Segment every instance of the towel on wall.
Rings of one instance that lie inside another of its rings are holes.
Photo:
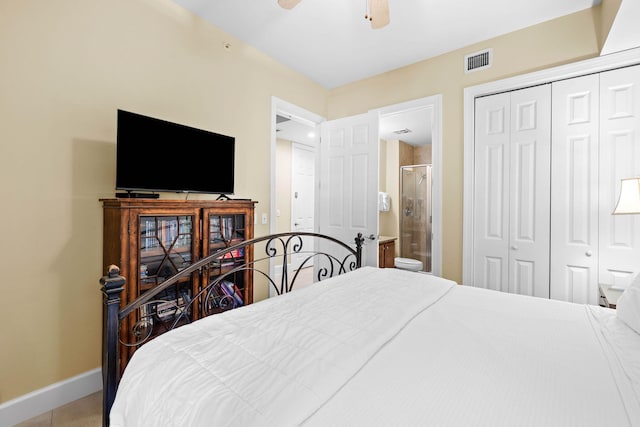
[[[379,211],[383,212],[387,212],[390,211],[390,207],[391,201],[390,196],[388,193],[384,192],[379,192],[378,203],[379,207]]]

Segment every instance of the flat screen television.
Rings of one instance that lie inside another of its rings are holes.
[[[116,180],[116,190],[125,190],[130,193],[118,194],[125,197],[132,192],[194,192],[227,195],[234,193],[234,172],[235,138],[228,136],[118,109],[117,116]]]

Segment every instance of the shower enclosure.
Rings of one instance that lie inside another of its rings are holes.
[[[432,217],[431,196],[432,185],[431,180],[431,165],[401,166],[401,189],[400,238],[400,257],[415,259],[422,262],[424,271],[431,272]]]

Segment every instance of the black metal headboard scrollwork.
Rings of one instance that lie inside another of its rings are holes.
[[[220,292],[221,286],[226,284],[226,279],[239,272],[249,271],[259,283],[261,277],[276,294],[280,295],[291,291],[299,280],[299,276],[305,268],[313,265],[315,274],[314,281],[319,281],[351,271],[361,267],[363,238],[361,234],[356,235],[353,246],[326,235],[303,232],[288,232],[259,237],[226,248],[193,263],[146,292],[126,306],[121,307],[121,293],[127,286],[116,265],[109,266],[107,274],[100,279],[103,295],[103,425],[108,426],[110,410],[114,400],[120,376],[126,363],[120,356],[121,348],[137,348],[157,335],[157,324],[161,315],[158,309],[147,311],[146,307],[168,306],[172,313],[171,322],[163,322],[162,333],[188,323],[194,319],[203,317],[238,306],[233,294]],[[197,293],[184,298],[179,305],[162,299],[167,290],[195,274],[203,279]],[[254,249],[255,259],[235,265],[223,274],[215,276],[215,280],[209,281],[208,271],[224,258],[250,247]],[[293,258],[295,258],[295,270],[291,271]],[[134,339],[130,342],[122,337],[126,336]],[[261,248],[264,255],[258,258]],[[278,270],[272,275],[271,270]]]

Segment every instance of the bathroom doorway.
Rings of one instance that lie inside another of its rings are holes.
[[[400,200],[401,204],[400,223],[400,256],[421,261],[423,265],[423,271],[431,272],[432,268],[432,174],[432,166],[428,164],[401,166]]]

